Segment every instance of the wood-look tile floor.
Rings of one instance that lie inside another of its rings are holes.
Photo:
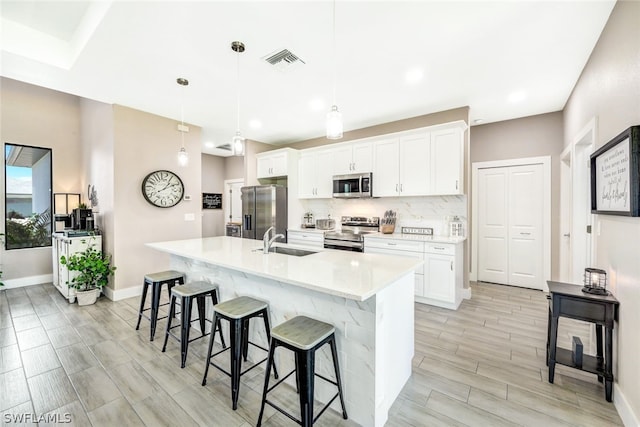
[[[260,367],[243,376],[238,411],[231,410],[229,379],[214,368],[210,369],[206,388],[201,386],[207,340],[191,342],[186,369],[179,369],[180,350],[177,341],[170,341],[166,354],[161,352],[165,322],[160,320],[154,342],[149,342],[149,322],[144,320],[138,332],[135,328],[139,298],[112,302],[103,297],[93,306],[82,307],[68,303],[51,284],[0,291],[0,425],[37,425],[33,423],[15,421],[20,414],[34,414],[44,419],[63,422],[69,420],[79,426],[254,426],[259,411],[264,371]],[[548,383],[545,362],[547,303],[543,292],[482,283],[472,283],[472,299],[464,301],[457,312],[416,303],[416,333],[413,375],[390,410],[387,426],[499,426],[503,425],[562,426],[603,426],[622,425],[614,406],[604,400],[604,389],[595,376],[562,366],[557,367],[554,385]],[[560,320],[559,342],[567,348],[572,335],[580,336],[588,350],[593,345],[591,328],[584,323]],[[320,426],[353,426],[355,422],[343,420],[337,412],[329,410],[317,421]],[[295,424],[269,407],[263,419],[264,426],[289,426]],[[295,392],[286,389],[278,396],[286,407],[296,408]]]

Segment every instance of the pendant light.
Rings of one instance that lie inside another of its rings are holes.
[[[240,62],[239,64],[240,53],[245,52],[245,46],[242,42],[238,41],[234,41],[231,45],[232,50],[237,53],[237,123],[235,136],[232,138],[231,145],[232,152],[234,156],[243,156],[245,148],[245,138],[241,136],[240,127]]]
[[[336,48],[336,26],[335,22],[336,12],[336,1],[334,0],[333,3],[333,103],[331,109],[327,114],[326,119],[326,135],[327,139],[341,139],[343,136],[343,125],[342,116],[338,109],[336,101],[337,71]]]
[[[188,165],[189,157],[184,145],[184,132],[188,131],[184,124],[184,94],[185,88],[189,83],[187,79],[183,78],[178,78],[177,83],[182,86],[182,96],[181,119],[181,125],[177,127],[181,134],[181,147],[178,153],[178,162],[180,166],[185,167]]]

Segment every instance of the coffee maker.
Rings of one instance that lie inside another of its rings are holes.
[[[72,228],[75,230],[92,230],[94,223],[93,218],[93,214],[91,209],[75,208],[72,212]],[[87,227],[91,225],[91,228]]]

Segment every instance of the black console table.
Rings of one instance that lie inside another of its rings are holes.
[[[577,285],[551,281],[547,281],[549,289],[549,312],[547,346],[547,363],[549,370],[549,382],[553,383],[556,363],[583,370],[597,375],[601,383],[604,377],[606,400],[611,402],[613,378],[612,367],[612,335],[614,323],[618,318],[618,310],[619,302],[611,295],[603,296],[584,293],[581,286]],[[572,350],[557,348],[557,340],[558,320],[560,316],[571,318],[594,323],[596,328],[597,356],[583,355],[582,367],[574,364]],[[603,325],[605,329],[604,344],[602,331]]]

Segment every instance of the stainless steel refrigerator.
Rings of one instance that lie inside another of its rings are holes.
[[[242,210],[242,238],[262,240],[264,232],[271,227],[275,227],[275,233],[280,233],[286,236],[287,224],[287,188],[279,185],[266,185],[262,186],[249,186],[241,188]],[[286,238],[278,241],[286,243]]]

